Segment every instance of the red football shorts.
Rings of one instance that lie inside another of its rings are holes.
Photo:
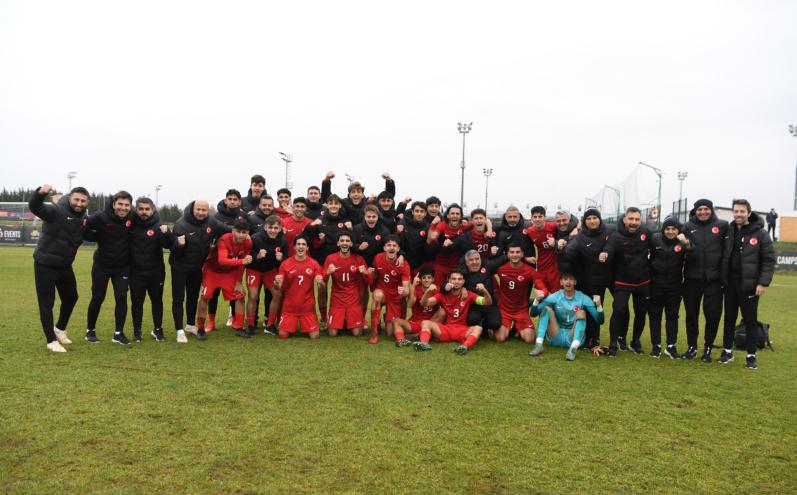
[[[407,322],[409,323],[411,329],[409,333],[414,335],[420,333],[422,326],[422,320],[418,321],[409,320],[411,321]]]
[[[523,311],[515,313],[511,313],[501,310],[502,327],[503,326],[511,330],[513,326],[518,331],[530,328],[534,329],[535,327],[528,312]]]
[[[402,302],[402,297],[397,292],[393,293],[387,291],[383,289],[384,297],[385,317],[385,322],[390,322],[397,318],[406,318],[406,314]]]
[[[436,340],[439,342],[458,342],[463,343],[466,338],[467,333],[470,328],[466,325],[455,325],[438,323],[441,334]]]
[[[319,331],[319,324],[315,312],[311,313],[303,314],[290,314],[282,313],[278,322],[277,327],[279,331],[289,333],[295,333],[298,325],[300,333],[309,333]]]
[[[206,300],[211,299],[216,289],[221,289],[224,300],[228,301],[241,299],[245,297],[244,291],[236,292],[235,287],[236,283],[240,281],[240,276],[238,272],[224,273],[219,273],[209,269],[203,269],[202,292],[201,297]]]
[[[275,269],[263,272],[258,270],[246,269],[246,286],[252,288],[259,288],[261,285],[268,289],[272,288],[278,271]]]
[[[329,308],[327,321],[328,327],[335,330],[361,328],[364,326],[364,318],[361,307],[357,304],[348,306],[334,307]]]

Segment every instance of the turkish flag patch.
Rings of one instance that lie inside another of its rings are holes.
[[[379,241],[382,238],[381,235],[376,235],[375,238],[375,240]]]
[[[154,236],[154,230],[152,229],[148,229],[146,233],[148,237],[150,237]]]
[[[719,228],[716,226],[714,226],[711,230],[712,233],[716,235],[717,234],[719,233]]]
[[[344,226],[344,224],[342,223],[338,223],[338,228],[343,228]]]
[[[211,227],[207,227],[206,229],[206,233],[209,234],[212,232],[212,228]]]
[[[751,246],[752,245],[754,246],[758,244],[758,239],[754,237],[751,237],[750,241],[749,241]]]
[[[125,223],[125,227],[130,228],[132,224],[131,220],[127,220]]]
[[[676,252],[680,252],[682,249],[683,248],[679,245],[677,245],[674,247],[674,251]]]
[[[645,234],[641,234],[640,239],[643,241],[647,240],[646,239],[646,235]]]
[[[426,231],[422,230],[421,230],[419,234],[420,234],[421,237],[425,237],[426,235]]]

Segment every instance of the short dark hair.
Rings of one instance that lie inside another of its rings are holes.
[[[235,219],[235,220],[233,224],[233,229],[250,231],[251,227],[249,221],[245,218],[241,216],[240,216]]]
[[[306,206],[308,203],[307,199],[301,196],[294,199],[293,200],[293,204],[303,204]]]
[[[304,234],[300,234],[294,239],[293,244],[295,246],[299,240],[304,240],[308,245],[308,247],[310,243],[308,239]]]
[[[449,273],[449,277],[448,278],[455,273],[461,275],[464,279],[466,275],[464,270],[458,267],[455,267],[457,268],[453,268]]]
[[[462,213],[462,209],[460,205],[456,203],[452,203],[447,207],[445,212],[444,217],[447,217],[451,210],[455,208],[459,210],[461,215]]]
[[[348,189],[348,193],[350,193],[354,190],[359,190],[364,192],[364,187],[361,183],[357,181],[354,181],[349,184]]]
[[[292,194],[290,190],[286,188],[280,188],[277,192],[277,196],[278,196],[282,194],[287,194],[288,196],[292,196]]]
[[[267,199],[272,201],[273,202],[274,200],[272,196],[268,194],[262,194],[259,199],[260,199],[261,202],[263,199]]]
[[[425,266],[421,267],[418,273],[419,277],[430,276],[434,277],[435,273],[435,271],[433,267],[429,266]]]
[[[425,211],[427,210],[427,206],[425,202],[420,201],[416,201],[411,204],[410,210],[411,212],[414,208],[419,207],[423,209]]]
[[[560,273],[560,280],[562,280],[566,278],[572,278],[577,281],[577,277],[572,273],[568,271],[564,271]]]
[[[351,240],[353,240],[352,234],[350,232],[346,231],[342,231],[338,233],[338,239],[339,241],[341,237],[347,237]]]
[[[485,210],[480,208],[475,208],[477,209],[472,210],[470,214],[471,219],[472,218],[476,215],[482,215],[486,217],[487,215],[486,211]]]
[[[330,194],[327,198],[327,203],[333,202],[337,202],[338,204],[342,204],[342,200],[341,199],[338,195],[334,194]]]
[[[112,204],[116,202],[117,200],[122,199],[127,199],[128,201],[132,203],[133,201],[132,195],[129,192],[122,190],[113,195],[111,199]]]
[[[252,176],[250,180],[250,184],[264,184],[265,186],[265,179],[262,175],[256,174]]]
[[[638,207],[632,206],[631,206],[627,208],[625,212],[626,214],[633,213],[640,213],[641,215],[641,211]]]
[[[229,197],[230,196],[235,196],[239,199],[241,199],[241,193],[236,189],[229,189],[225,194],[225,198]]]
[[[146,204],[150,206],[154,209],[155,207],[154,203],[151,198],[145,197],[140,197],[136,199],[136,207],[137,207],[141,204]]]
[[[531,210],[531,215],[538,214],[546,215],[546,211],[544,207],[542,206],[536,205],[538,206],[534,206]]]
[[[522,250],[523,248],[523,247],[520,243],[516,242],[510,242],[507,246],[507,252],[512,248],[518,248]]]
[[[399,245],[400,245],[400,241],[398,236],[394,234],[388,234],[384,239],[384,244],[386,244],[389,242],[394,242]]]
[[[742,205],[746,207],[749,214],[752,212],[752,208],[750,202],[745,199],[733,199],[732,202],[732,208],[736,205]]]
[[[281,225],[282,223],[281,218],[277,215],[273,215],[273,214],[266,218],[265,223],[267,225],[275,225],[273,224]]]
[[[89,193],[87,189],[81,186],[77,186],[77,187],[72,188],[69,193],[70,195],[74,193],[82,194],[88,196],[89,196]]]
[[[427,207],[430,205],[435,204],[439,206],[442,204],[440,199],[438,197],[434,196],[430,196],[430,197],[426,199],[426,203]]]
[[[320,192],[320,188],[318,186],[312,185],[307,188],[307,192],[311,191],[312,190],[316,190]]]

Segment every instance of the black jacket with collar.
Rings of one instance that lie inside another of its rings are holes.
[[[689,240],[693,248],[686,254],[685,269],[685,279],[700,282],[707,282],[720,281],[721,277],[720,267],[728,234],[728,222],[717,218],[713,210],[710,218],[706,221],[698,221],[694,208],[690,213],[690,219],[684,224],[684,233]]]
[[[93,257],[94,263],[104,268],[120,268],[129,267],[131,263],[131,252],[132,216],[129,212],[123,219],[114,214],[112,202],[107,203],[105,210],[90,215],[88,221],[89,229],[86,233],[86,239],[94,241],[98,244]]]
[[[75,212],[69,205],[69,198],[66,194],[55,204],[45,204],[44,200],[47,195],[39,192],[39,187],[28,202],[30,211],[43,220],[40,235],[33,256],[36,263],[53,268],[67,268],[73,263],[77,250],[83,242],[85,233],[88,228],[88,220],[85,210],[79,213]]]
[[[721,281],[726,287],[730,282],[741,283],[742,291],[746,293],[754,293],[757,285],[769,286],[773,278],[776,262],[776,257],[773,243],[764,225],[763,219],[753,212],[750,217],[749,224],[742,226],[740,230],[735,224],[731,224],[729,234],[725,245],[724,254],[721,264],[722,272]],[[737,273],[733,269],[732,258],[734,254],[734,250],[739,257],[739,264]]]

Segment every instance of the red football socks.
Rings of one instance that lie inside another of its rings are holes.
[[[426,343],[430,343],[429,342],[431,338],[431,332],[422,329],[419,335],[420,342]]]
[[[396,326],[395,333],[395,339],[398,340],[402,340],[405,338],[405,334],[403,330],[404,329],[399,328],[394,322],[394,326]]]
[[[477,337],[473,335],[469,335],[465,340],[463,344],[463,345],[469,349],[471,349],[475,344],[478,340],[478,337]]]
[[[245,321],[246,319],[247,326],[252,327],[254,326],[254,321],[255,315],[251,314],[246,314],[245,317]]]
[[[240,313],[238,313],[233,316],[233,321],[232,328],[237,329],[241,329],[243,326],[244,319],[244,315]]]
[[[196,325],[197,329],[204,329],[205,327],[205,317],[197,317],[196,320]]]

